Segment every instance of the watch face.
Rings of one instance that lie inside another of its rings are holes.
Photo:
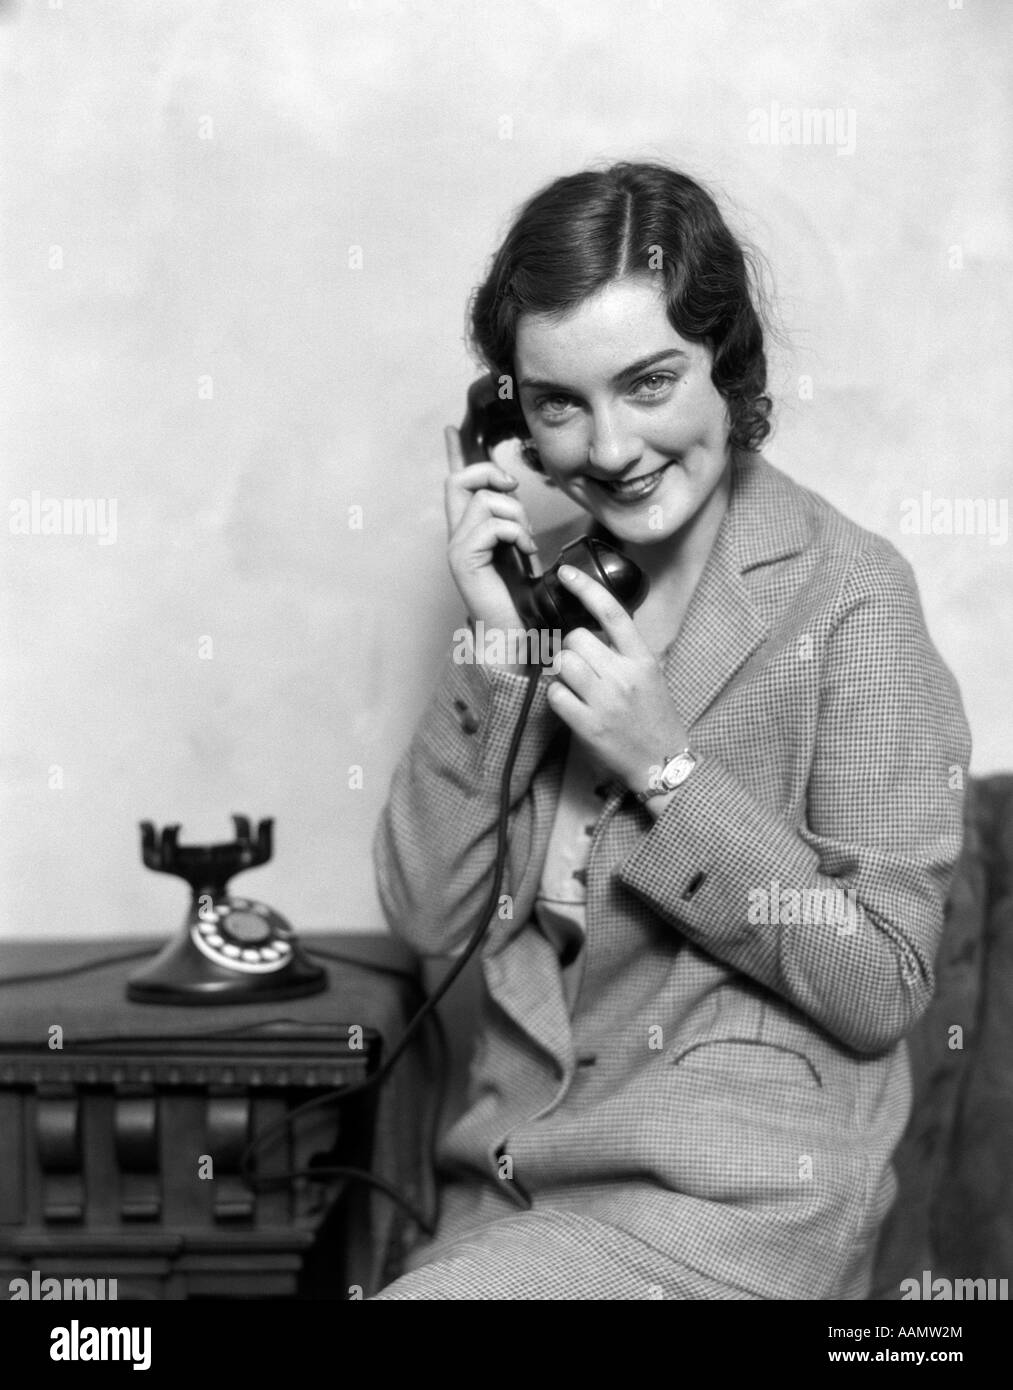
[[[690,755],[680,753],[668,761],[663,768],[661,776],[664,784],[671,788],[679,785],[689,774],[695,764],[695,759]]]

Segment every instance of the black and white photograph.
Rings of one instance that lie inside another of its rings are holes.
[[[997,0],[0,0],[0,221],[4,741],[0,949],[0,1303],[0,1326],[44,1374],[263,1369],[255,1324],[334,1334],[320,1303],[676,1301],[697,1304],[685,1323],[754,1367],[758,1338],[787,1337],[797,1371],[846,1362],[986,1365],[1013,1281],[1013,579],[1011,552],[1011,10]]]

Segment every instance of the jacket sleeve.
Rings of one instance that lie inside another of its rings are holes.
[[[928,637],[912,570],[897,551],[869,547],[858,556],[841,594],[828,637],[804,824],[799,828],[771,813],[718,757],[704,756],[620,869],[622,881],[698,946],[776,992],[849,1047],[869,1055],[893,1047],[927,1007],[934,988],[934,967],[948,890],[961,847],[963,790],[970,754],[970,737],[957,685]],[[830,903],[847,905],[847,913],[826,911]]]
[[[456,662],[450,657],[407,751],[395,769],[388,798],[375,832],[373,850],[379,898],[390,930],[422,955],[451,955],[470,938],[490,888],[494,865],[501,782],[512,737],[528,685],[527,677],[494,667]],[[529,792],[533,774],[561,724],[545,699],[550,674],[541,672],[511,778],[508,871],[501,891],[534,900],[532,846],[535,814]]]

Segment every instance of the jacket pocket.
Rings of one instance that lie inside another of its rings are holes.
[[[699,1040],[680,1047],[671,1057],[671,1065],[679,1070],[695,1073],[699,1071],[714,1076],[715,1080],[731,1081],[754,1086],[784,1086],[814,1092],[823,1090],[823,1079],[815,1064],[804,1052],[792,1047],[747,1036],[723,1036]]]

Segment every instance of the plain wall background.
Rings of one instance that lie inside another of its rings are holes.
[[[609,158],[662,158],[705,180],[772,266],[783,341],[770,358],[779,424],[767,457],[900,548],[916,568],[931,634],[960,681],[975,740],[974,773],[1013,769],[1009,668],[1013,642],[1013,548],[979,536],[901,534],[901,502],[908,497],[1010,497],[1010,64],[1005,0],[766,0],[496,0],[285,0],[10,0],[0,6],[4,314],[2,330],[3,498],[117,499],[117,537],[1,534],[6,583],[3,931],[38,934],[165,932],[183,919],[184,885],[140,866],[137,820],[182,821],[184,841],[230,839],[229,812],[276,816],[276,858],[235,887],[273,904],[300,928],[381,926],[369,848],[390,775],[462,616],[444,559],[442,424],[458,421],[473,367],[463,344],[464,305],[514,207],[549,178]],[[854,112],[855,148],[753,143],[750,113],[773,104]],[[530,477],[524,491],[539,521],[558,517],[558,502]]]

